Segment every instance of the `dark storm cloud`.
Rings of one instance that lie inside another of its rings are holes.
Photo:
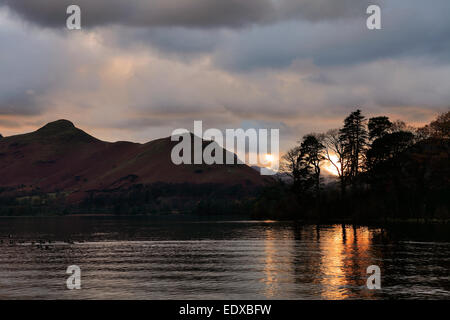
[[[190,127],[194,120],[205,120],[209,127],[240,127],[250,120],[267,126],[273,122],[294,140],[309,131],[321,131],[341,125],[343,117],[359,105],[368,116],[383,114],[409,121],[429,120],[439,111],[446,109],[450,100],[450,19],[450,0],[434,0],[432,4],[417,0],[382,1],[382,31],[369,31],[366,27],[366,8],[369,1],[323,0],[243,0],[235,1],[191,0],[169,1],[108,0],[48,1],[0,0],[0,4],[9,4],[0,8],[0,118],[27,124],[29,120],[47,122],[64,117],[89,128],[99,128],[100,137],[146,141],[169,134],[174,127]],[[65,7],[73,2],[82,6],[84,31],[65,32]],[[14,124],[0,121],[2,134],[20,133],[24,130],[12,130]]]
[[[345,66],[384,59],[392,59],[408,57],[428,57],[436,61],[450,62],[450,21],[448,17],[450,10],[450,0],[434,0],[433,5],[417,0],[391,2],[382,8],[382,30],[372,31],[366,28],[366,15],[362,14],[356,19],[342,21],[328,21],[318,24],[302,21],[285,21],[278,24],[245,29],[222,46],[215,56],[216,63],[226,69],[242,72],[246,72],[260,68],[272,68],[276,69],[289,67],[296,59],[310,59],[318,66]]]
[[[96,0],[51,0],[41,1],[19,0],[0,0],[0,4],[6,5],[28,20],[43,26],[60,27],[65,25],[66,9],[69,5],[76,3],[82,10],[83,25],[89,27],[110,24],[133,26],[174,26],[197,27],[238,27],[256,23],[261,24],[296,18],[312,21],[329,20],[358,16],[368,7],[369,0],[218,0]]]
[[[272,3],[278,3],[277,8],[279,16],[286,18],[297,18],[304,19],[308,21],[315,21],[332,20],[359,17],[366,12],[367,7],[371,4],[378,4],[383,2],[383,0],[286,0],[276,1],[276,0]]]
[[[225,0],[221,1],[201,0],[153,0],[149,1],[145,0],[79,0],[75,3],[82,8],[83,26],[95,26],[109,24],[114,24],[134,26],[190,26],[241,25],[265,19],[271,10],[270,0]],[[73,0],[54,0],[40,1],[18,0],[0,0],[4,3],[27,19],[44,26],[56,27],[65,25],[66,16],[65,12],[67,7],[75,2]]]

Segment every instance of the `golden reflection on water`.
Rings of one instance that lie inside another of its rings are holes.
[[[300,287],[308,285],[308,281],[312,281],[317,287],[318,292],[323,299],[345,299],[357,296],[361,298],[370,298],[374,293],[366,288],[366,281],[368,276],[365,271],[369,265],[378,263],[373,260],[374,254],[372,244],[372,237],[378,230],[348,225],[334,225],[318,227],[311,233],[311,229],[303,231],[296,230],[297,235],[304,238],[300,241],[295,240],[292,230],[284,230],[282,235],[272,229],[265,230],[263,269],[264,276],[261,280],[264,284],[264,294],[267,298],[276,297],[283,286],[283,282],[287,280],[291,283],[298,283]],[[300,251],[310,252],[299,261],[294,260]]]
[[[279,292],[281,283],[287,277],[291,279],[293,278],[291,254],[276,254],[280,251],[287,251],[292,254],[292,230],[283,230],[281,236],[284,239],[280,241],[280,234],[275,235],[274,229],[265,229],[264,254],[264,270],[263,268],[264,278],[261,280],[264,284],[264,296],[268,298],[272,298],[277,296]]]
[[[320,246],[321,254],[320,273],[322,288],[322,297],[326,299],[344,299],[350,297],[353,290],[359,287],[358,294],[360,298],[370,297],[373,293],[365,288],[367,276],[366,271],[368,266],[375,263],[371,258],[370,250],[371,248],[371,239],[373,231],[365,227],[360,227],[340,225],[335,225],[320,233]]]
[[[264,271],[265,277],[264,281],[265,285],[265,296],[269,298],[275,295],[277,282],[276,275],[274,268],[274,259],[275,249],[273,235],[273,230],[266,230],[266,236],[264,252],[265,251]]]

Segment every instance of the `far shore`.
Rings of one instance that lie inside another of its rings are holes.
[[[446,224],[450,223],[450,219],[441,219],[437,218],[431,219],[420,218],[414,219],[393,219],[389,218],[365,220],[348,218],[336,219],[292,219],[280,220],[265,218],[257,218],[249,216],[235,215],[214,215],[210,216],[206,215],[200,215],[178,212],[167,212],[165,213],[137,214],[135,215],[121,215],[109,213],[78,213],[68,214],[24,215],[13,215],[9,216],[5,215],[0,215],[0,219],[3,218],[60,218],[83,217],[100,217],[123,218],[142,218],[146,217],[151,218],[190,218],[198,220],[217,221],[239,221],[278,222],[290,222],[302,224],[332,225],[339,224],[368,225],[379,225],[402,224]]]

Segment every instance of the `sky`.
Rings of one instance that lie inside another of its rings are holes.
[[[143,142],[167,136],[176,128],[193,129],[193,120],[203,120],[203,128],[280,128],[281,151],[291,147],[305,134],[340,127],[346,115],[359,107],[367,117],[387,114],[392,120],[401,119],[419,127],[450,108],[450,0],[421,1],[417,0],[176,0],[0,0],[0,133],[5,136],[32,131],[51,121],[65,118],[98,138],[109,141],[125,140]],[[66,30],[66,8],[71,4],[80,5],[82,14],[82,30]],[[372,4],[381,6],[382,30],[368,30],[366,26],[366,8]]]

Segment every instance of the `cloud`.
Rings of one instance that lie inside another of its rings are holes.
[[[276,0],[272,3],[275,3],[281,17],[293,18],[316,22],[321,21],[332,21],[338,19],[350,19],[359,18],[365,13],[368,6],[372,4],[381,4],[385,2],[382,0],[341,0],[337,1],[331,0],[284,0],[278,1]]]
[[[283,146],[289,146],[307,132],[321,131],[341,125],[343,118],[357,107],[361,107],[367,116],[384,114],[416,123],[427,121],[437,113],[448,109],[450,98],[450,62],[448,58],[450,21],[445,17],[449,3],[436,0],[436,6],[426,6],[414,0],[414,6],[408,7],[408,1],[398,1],[389,4],[383,14],[383,31],[375,32],[365,30],[365,16],[357,4],[344,10],[332,1],[329,8],[317,12],[316,1],[263,1],[270,9],[251,10],[255,16],[235,11],[233,18],[224,11],[224,16],[216,22],[213,17],[220,14],[211,9],[210,22],[195,11],[180,13],[181,17],[164,14],[172,10],[167,1],[157,20],[145,22],[142,17],[147,14],[145,5],[136,0],[128,2],[130,6],[121,14],[115,13],[121,2],[111,0],[107,12],[97,12],[100,19],[82,31],[67,32],[26,23],[4,8],[0,10],[0,40],[2,47],[0,54],[0,122],[2,134],[21,133],[24,129],[13,124],[22,123],[33,128],[59,118],[66,118],[99,137],[108,140],[129,140],[142,142],[169,135],[174,128],[191,128],[194,120],[203,120],[205,128],[235,128],[243,126],[279,126]],[[52,7],[63,1],[48,1],[46,8],[31,7],[39,2],[15,0],[8,5],[27,20],[48,27],[59,25],[60,21],[53,16]],[[103,1],[79,2],[83,4],[96,6]],[[199,14],[195,23],[185,17]],[[208,8],[217,4],[209,0],[208,5],[198,1]],[[197,6],[193,2],[183,1],[182,5]],[[338,2],[349,7],[350,1]],[[326,3],[316,0],[318,6]]]
[[[42,93],[53,84],[56,79],[48,76],[49,72],[59,66],[58,59],[55,54],[60,42],[51,37],[31,37],[27,30],[21,28],[18,23],[9,20],[3,12],[0,12],[0,43],[2,43],[2,48],[0,54],[0,114],[18,114],[31,115],[38,114],[44,110],[45,106],[39,105],[39,98]]]
[[[271,5],[278,4],[276,18],[260,25],[253,25],[250,18],[242,28],[215,28],[203,25],[153,25],[149,26],[132,24],[120,25],[120,19],[115,26],[97,28],[105,41],[109,41],[110,45],[125,48],[148,47],[174,59],[188,60],[200,55],[211,55],[215,64],[224,69],[234,72],[246,72],[263,68],[284,69],[298,59],[310,59],[318,66],[332,66],[356,64],[374,61],[378,59],[429,56],[437,60],[449,61],[450,39],[450,23],[446,13],[450,11],[450,3],[446,0],[436,0],[432,6],[417,0],[399,1],[391,2],[379,1],[382,6],[382,21],[383,29],[379,31],[371,31],[366,28],[366,3],[362,1],[321,1],[271,1]],[[292,7],[303,8],[285,10]]]
[[[409,1],[397,1],[383,5],[382,18],[383,30],[373,31],[366,29],[365,15],[360,15],[358,19],[334,21],[324,21],[320,23],[313,23],[306,21],[284,21],[276,24],[246,29],[234,33],[220,44],[219,50],[215,51],[214,57],[217,64],[226,69],[238,72],[246,72],[261,68],[271,68],[276,69],[288,67],[297,59],[311,59],[316,66],[343,66],[359,64],[378,60],[411,57],[430,57],[438,62],[442,61],[446,63],[450,61],[450,21],[447,16],[450,11],[450,2],[437,0],[432,5],[414,0]]]
[[[18,128],[20,127],[20,123],[16,121],[7,119],[1,119],[0,117],[0,126],[6,128]]]
[[[242,27],[251,24],[264,24],[289,19],[303,19],[311,21],[329,20],[351,18],[361,15],[369,4],[369,0],[244,0],[126,0],[78,0],[76,4],[81,7],[83,15],[83,26],[90,27],[115,24],[119,25],[143,27],[167,26],[190,27]],[[40,25],[48,27],[65,27],[66,8],[74,2],[70,0],[46,0],[44,5],[42,2],[25,0],[0,0],[0,4],[4,4],[28,20]]]
[[[229,25],[237,26],[266,19],[272,7],[270,0],[248,0],[244,1],[236,0],[219,1],[203,0],[179,0],[175,1],[159,0],[130,0],[126,1],[118,0],[78,0],[77,4],[81,7],[83,15],[83,25],[89,27],[110,24],[133,26],[219,26]],[[18,0],[1,0],[5,4],[28,20],[44,26],[56,27],[65,25],[66,9],[74,1],[64,0],[47,0],[44,5],[38,1]]]

